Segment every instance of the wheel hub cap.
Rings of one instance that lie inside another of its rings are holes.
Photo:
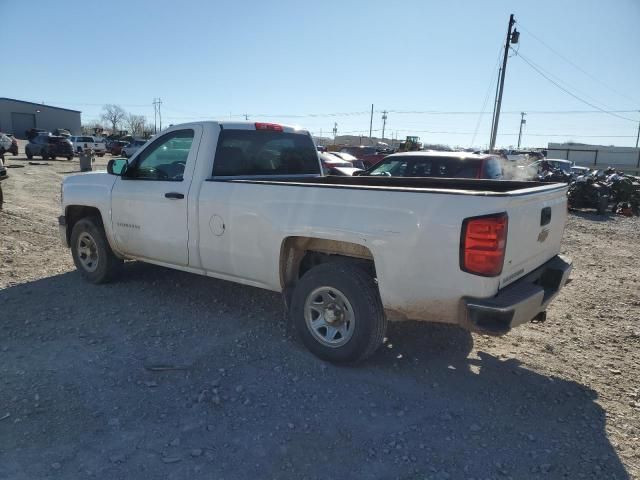
[[[305,302],[304,312],[306,325],[313,337],[323,345],[335,348],[342,346],[350,340],[353,334],[355,325],[355,316],[350,303],[345,295],[340,291],[331,287],[319,287],[310,293]]]
[[[78,237],[77,248],[77,254],[79,262],[86,271],[91,272],[95,271],[98,266],[98,257],[97,246],[92,236],[88,232],[84,232]]]

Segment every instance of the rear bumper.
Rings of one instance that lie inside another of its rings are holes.
[[[537,269],[510,285],[499,291],[496,296],[489,298],[477,298],[467,297],[463,299],[464,305],[463,326],[469,330],[492,335],[504,335],[514,327],[532,321],[543,312],[567,282],[572,268],[572,263],[569,258],[558,255],[547,262]]]

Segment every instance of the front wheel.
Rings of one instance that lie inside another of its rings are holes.
[[[292,297],[290,313],[294,328],[307,348],[318,357],[331,362],[358,362],[370,356],[382,344],[386,331],[387,321],[375,281],[371,273],[363,266],[354,262],[333,262],[316,266],[307,272],[295,287]]]
[[[115,278],[123,262],[115,255],[110,247],[101,222],[98,217],[87,217],[80,220],[74,225],[71,236],[71,247],[74,264],[82,276],[88,281],[95,284],[106,283]]]

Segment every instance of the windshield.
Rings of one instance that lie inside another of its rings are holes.
[[[459,157],[404,156],[397,157],[389,157],[373,168],[367,175],[374,176],[428,177],[459,178],[478,178],[480,175],[480,168],[483,160]]]

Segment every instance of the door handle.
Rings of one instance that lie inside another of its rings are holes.
[[[169,192],[164,194],[165,197],[171,199],[182,199],[184,198],[184,194],[176,192]]]

